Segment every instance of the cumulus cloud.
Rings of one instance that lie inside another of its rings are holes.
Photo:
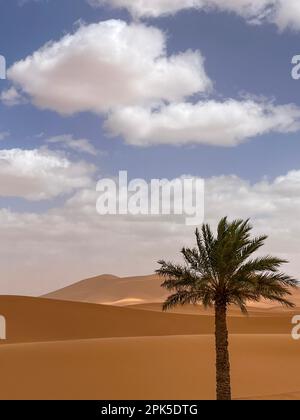
[[[84,162],[72,162],[59,154],[47,150],[37,149],[29,150],[13,149],[7,150],[0,150],[0,196],[9,197],[19,197],[35,201],[49,199],[65,194],[70,193],[77,189],[88,187],[91,183],[91,176],[95,167]]]
[[[75,139],[73,136],[69,134],[64,134],[66,135],[60,135],[52,137],[46,140],[46,142],[50,145],[59,145],[67,149],[70,149],[77,152],[86,153],[92,155],[97,155],[97,151],[96,149],[88,139]]]
[[[25,98],[22,96],[14,86],[13,86],[8,89],[1,92],[0,96],[0,100],[4,105],[9,106],[13,106],[22,104],[26,102]]]
[[[93,6],[100,6],[107,5],[118,8],[126,8],[134,17],[158,17],[160,16],[174,14],[182,10],[193,9],[202,10],[206,12],[213,11],[220,11],[234,13],[243,18],[250,23],[255,24],[260,24],[264,22],[273,23],[281,30],[288,28],[300,30],[300,4],[298,0],[138,0],[134,1],[130,0],[87,0]]]
[[[144,216],[99,216],[96,211],[97,193],[91,189],[81,189],[68,199],[63,207],[50,210],[44,213],[19,213],[4,209],[0,210],[0,260],[3,279],[7,279],[7,283],[1,283],[2,291],[6,293],[41,294],[89,276],[110,272],[118,275],[143,274],[151,273],[157,266],[156,261],[162,257],[177,260],[182,245],[192,245],[194,241],[193,233],[194,227],[185,226],[183,216],[156,218]],[[264,253],[276,253],[292,262],[286,269],[295,276],[300,270],[299,256],[295,250],[300,249],[300,223],[295,216],[300,210],[300,171],[292,171],[273,180],[262,180],[254,184],[235,176],[218,176],[206,180],[206,221],[215,226],[219,218],[227,215],[231,218],[240,217],[246,218],[251,217],[255,228],[255,233],[265,233],[270,236]],[[28,281],[20,283],[19,272]],[[13,254],[14,264],[10,263]]]
[[[166,36],[161,30],[144,24],[128,23],[118,20],[107,21],[80,27],[74,34],[68,34],[58,41],[49,43],[23,60],[16,63],[8,70],[8,75],[14,85],[7,93],[6,102],[12,104],[16,95],[31,97],[32,102],[39,107],[53,110],[63,114],[89,111],[106,117],[106,127],[112,135],[125,137],[127,143],[139,146],[147,146],[155,144],[204,144],[222,146],[234,146],[250,138],[272,132],[287,133],[299,130],[300,109],[293,105],[277,105],[252,99],[215,101],[207,98],[213,84],[205,72],[203,55],[198,51],[189,51],[167,56]],[[63,146],[93,154],[96,150],[83,139],[76,140],[71,137],[62,136],[51,139],[50,143],[59,143]],[[264,3],[236,2],[232,0],[231,5],[238,10],[247,9],[249,16],[255,14]],[[220,9],[224,2],[214,0]],[[196,96],[202,93],[201,101],[196,102]],[[142,6],[143,2],[133,2]],[[153,7],[161,3],[151,3]]]
[[[300,4],[298,0],[281,0],[277,2],[275,11],[272,17],[272,21],[277,25],[280,30],[283,30],[287,28],[290,28],[297,31],[300,30]]]
[[[117,19],[81,27],[73,34],[68,34],[57,42],[50,42],[32,55],[14,64],[8,71],[8,77],[27,94],[38,107],[54,110],[64,114],[71,114],[83,111],[101,113],[120,106],[141,105],[157,103],[163,101],[176,101],[197,93],[207,91],[211,86],[211,82],[205,72],[203,56],[197,51],[188,51],[174,55],[168,56],[166,50],[166,35],[158,29],[140,24],[129,24]]]
[[[252,137],[275,131],[283,133],[294,132],[300,129],[300,108],[292,105],[277,106],[271,103],[263,102],[228,100],[221,102],[211,100],[194,104],[190,103],[177,103],[164,106],[158,110],[154,110],[138,107],[123,108],[111,113],[106,123],[106,128],[114,135],[122,135],[130,145],[146,146],[158,144],[204,144],[222,146],[234,146]]]

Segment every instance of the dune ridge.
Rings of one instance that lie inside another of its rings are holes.
[[[1,314],[7,318],[8,322],[7,329],[8,341],[3,343],[68,340],[98,338],[121,337],[156,336],[214,334],[214,318],[212,314],[203,312],[199,307],[199,314],[164,313],[159,310],[144,310],[113,306],[64,301],[58,301],[50,299],[8,296],[0,296],[0,302]],[[258,313],[248,317],[243,317],[231,314],[228,321],[230,333],[235,334],[290,334],[291,328],[291,321],[293,314],[297,314],[297,310],[284,314],[269,316],[262,316]]]
[[[163,302],[168,295],[167,291],[161,287],[162,279],[155,274],[151,275],[130,277],[119,277],[107,274],[86,279],[66,287],[44,295],[43,297],[50,299],[113,305],[120,306],[129,306],[137,304],[141,305],[157,303]],[[248,307],[259,309],[277,309],[280,313],[283,309],[275,303],[263,301],[258,303],[250,303]],[[296,307],[300,307],[300,288],[293,290],[291,300],[295,303]]]
[[[164,300],[167,295],[166,291],[161,288],[162,281],[157,275],[153,275],[130,277],[120,277],[109,275],[102,275],[83,280],[79,282],[47,294],[42,297],[53,299],[76,301],[91,303],[110,304],[117,304],[121,306],[137,302],[142,303],[149,302],[160,302]]]

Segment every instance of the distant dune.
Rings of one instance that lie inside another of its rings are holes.
[[[111,275],[102,275],[81,281],[72,285],[46,295],[43,297],[54,299],[74,301],[105,304],[122,306],[139,303],[152,302],[162,302],[167,295],[166,291],[161,288],[162,281],[158,276],[154,275],[122,278]]]
[[[162,280],[159,276],[155,275],[128,277],[123,278],[111,275],[102,275],[87,279],[48,294],[42,297],[52,299],[113,305],[122,306],[126,306],[150,304],[163,302],[169,293],[161,287]],[[274,308],[279,305],[268,302],[261,302],[259,303],[251,303],[250,307],[262,309]],[[300,289],[293,292],[292,301],[300,308]],[[279,307],[280,313],[283,309]]]

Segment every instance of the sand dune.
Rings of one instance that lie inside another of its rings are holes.
[[[211,399],[215,397],[214,362],[214,344],[212,336],[193,336],[149,337],[86,340],[62,342],[8,345],[0,347],[1,372],[0,391],[1,398],[10,399],[150,399]],[[234,398],[247,399],[273,399],[276,395],[288,399],[297,398],[300,393],[300,370],[299,357],[300,343],[293,341],[286,335],[232,335],[231,340],[233,394]]]
[[[168,293],[160,287],[162,282],[158,276],[154,275],[122,278],[111,275],[103,275],[84,280],[67,287],[46,295],[43,297],[63,300],[76,301],[92,303],[96,303],[122,306],[136,303],[155,302],[160,302],[164,300]]]
[[[198,314],[163,313],[157,309],[156,311],[142,310],[121,307],[52,300],[39,298],[1,296],[0,301],[1,314],[7,317],[7,323],[8,342],[52,341],[97,338],[120,337],[181,335],[210,334],[214,333],[214,317],[208,313],[201,312]],[[229,329],[232,334],[290,334],[291,328],[291,317],[296,311],[290,313],[268,316],[253,315],[249,317],[230,315],[229,320]]]
[[[168,295],[168,292],[161,288],[162,279],[155,275],[122,278],[111,275],[103,275],[84,280],[67,287],[45,295],[46,298],[53,299],[82,302],[104,304],[122,306],[131,306],[136,304],[143,305],[163,302]],[[250,307],[257,309],[276,309],[281,314],[282,308],[276,304],[268,302],[260,302],[258,303],[250,303]],[[293,292],[292,301],[300,308],[300,289]]]
[[[254,307],[249,306],[248,309],[249,317],[269,317],[273,318],[275,316],[276,318],[281,317],[292,317],[296,313],[300,313],[300,309],[298,310],[297,308],[291,309],[279,307]],[[183,306],[178,306],[169,310],[168,313],[174,314],[193,315],[214,316],[214,308],[209,308],[205,309],[202,305],[185,305]],[[144,310],[148,311],[161,312],[162,308],[162,303],[139,303],[135,304],[127,305],[126,308],[131,308],[137,310]],[[242,314],[239,308],[235,306],[228,307],[228,313],[229,317],[239,317],[244,318],[246,315]]]
[[[213,328],[213,320],[206,317],[200,319],[196,316],[183,316],[176,314],[165,314],[157,312],[143,311],[105,305],[101,305],[36,298],[8,296],[1,296],[0,301],[1,314],[7,318],[7,326],[8,342],[23,342],[68,340],[92,338],[115,337],[154,336],[165,335],[210,333]],[[280,332],[285,326],[280,324]]]
[[[1,313],[7,317],[8,340],[0,346],[1,377],[0,386],[0,399],[212,399],[215,395],[214,340],[214,319],[213,314],[194,307],[180,308],[172,313],[162,313],[160,304],[155,303],[127,307],[123,307],[37,298],[2,296],[0,300]],[[291,339],[291,319],[294,314],[300,314],[300,308],[293,311],[280,313],[267,309],[251,309],[251,317],[241,317],[235,308],[230,311],[229,320],[233,389],[233,397],[241,399],[300,399],[300,342]]]

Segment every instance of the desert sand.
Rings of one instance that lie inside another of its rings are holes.
[[[166,291],[160,287],[162,280],[156,275],[133,277],[125,277],[123,278],[108,274],[87,279],[46,295],[43,297],[63,300],[105,304],[123,306],[148,302],[161,302],[167,295]]]
[[[85,281],[42,298],[7,296],[0,297],[0,313],[6,316],[8,340],[0,344],[0,359],[2,379],[0,383],[0,399],[213,399],[215,395],[214,344],[214,319],[212,310],[206,311],[200,306],[178,307],[170,313],[162,313],[159,294],[160,288],[156,278],[152,276],[121,279],[110,276],[99,276],[100,284],[94,279]],[[300,313],[299,290],[294,293],[293,299],[297,306],[294,310],[280,310],[277,306],[264,303],[250,307],[250,317],[241,316],[235,307],[229,311],[229,322],[233,393],[234,399],[300,399],[300,342],[291,339],[292,316]],[[109,285],[112,280],[112,284],[123,283],[119,291]],[[95,299],[98,304],[79,301]],[[118,303],[114,307],[110,302]],[[137,293],[135,286],[139,284]]]
[[[140,399],[214,399],[214,376],[213,335],[186,336],[119,338],[111,338],[27,344],[19,344],[5,345],[0,348],[2,379],[0,386],[1,398],[10,399]],[[299,342],[292,341],[288,335],[246,335],[231,335],[233,398],[281,398],[281,394],[288,398],[300,398],[300,383]]]
[[[168,295],[167,291],[161,287],[162,280],[157,275],[153,275],[132,277],[119,277],[107,274],[86,279],[66,287],[43,296],[44,298],[81,302],[124,306],[150,304],[162,302]],[[271,308],[274,310],[279,309],[279,312],[282,312],[282,308],[269,302],[262,302],[258,303],[251,303],[250,307],[254,308],[265,309]],[[300,308],[300,289],[293,293],[292,301]]]

